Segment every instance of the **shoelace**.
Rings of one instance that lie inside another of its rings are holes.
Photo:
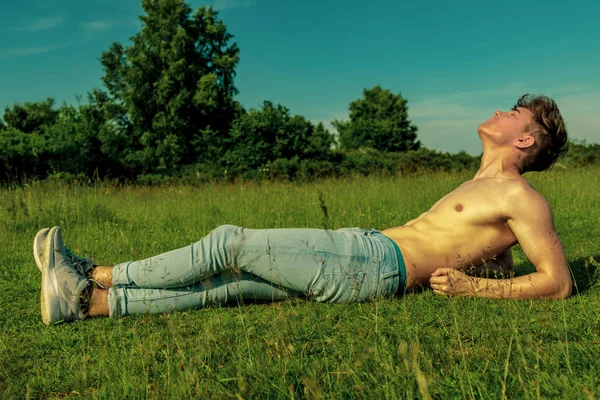
[[[102,289],[108,289],[108,287],[92,278],[92,273],[95,267],[95,265],[91,259],[79,257],[66,247],[65,246],[65,251],[71,262],[75,267],[79,273],[83,276],[90,282]]]
[[[96,266],[90,258],[82,258],[73,253],[69,248],[65,247],[65,251],[75,269],[83,276],[84,276],[88,283],[87,288],[80,294],[80,307],[83,314],[87,317],[89,313],[91,298],[91,294],[94,288],[108,289],[108,287],[92,278],[92,272]]]

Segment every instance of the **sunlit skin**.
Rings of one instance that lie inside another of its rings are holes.
[[[521,159],[536,140],[525,132],[525,128],[533,119],[532,113],[526,108],[514,108],[508,112],[496,111],[492,117],[479,126],[478,131],[483,147],[483,155],[480,167],[474,177],[440,199],[426,212],[402,226],[384,230],[384,234],[393,239],[401,248],[407,268],[407,287],[430,286],[437,294],[505,298],[564,298],[570,295],[572,283],[565,259],[563,248],[554,228],[551,211],[545,199],[533,189],[521,175]],[[460,270],[472,267],[489,267],[507,272],[512,269],[511,247],[518,243],[537,271],[524,276],[502,279],[470,278]]]
[[[553,226],[551,211],[545,199],[533,189],[521,175],[522,157],[535,142],[534,138],[525,132],[525,127],[534,120],[532,114],[527,108],[514,108],[508,112],[496,111],[492,117],[479,126],[478,132],[483,148],[482,164],[474,177],[440,199],[425,213],[401,226],[388,229],[381,232],[396,242],[400,248],[406,265],[407,289],[430,286],[437,294],[449,296],[457,295],[499,298],[564,298],[570,296],[572,284],[562,245]],[[518,243],[537,271],[524,276],[510,277],[513,265],[511,247]],[[90,303],[89,316],[109,316],[108,289],[94,289]],[[112,286],[112,266],[98,266],[93,272],[92,278],[107,288]],[[502,271],[504,279],[479,278],[466,275],[463,269]]]

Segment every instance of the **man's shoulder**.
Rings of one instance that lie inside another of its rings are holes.
[[[533,193],[537,193],[526,179],[519,177],[521,178],[507,179],[502,181],[501,185],[507,196],[525,196],[530,195]]]
[[[519,179],[515,179],[504,183],[505,186],[503,192],[505,193],[506,209],[509,215],[519,214],[523,212],[530,212],[534,209],[547,209],[549,210],[547,201],[541,194],[534,189],[528,181],[523,178]]]

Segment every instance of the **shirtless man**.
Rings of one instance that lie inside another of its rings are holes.
[[[45,324],[72,321],[93,316],[123,316],[136,313],[159,312],[233,302],[238,302],[241,298],[277,301],[293,297],[304,297],[325,302],[354,302],[402,294],[415,287],[430,286],[437,294],[503,298],[536,298],[563,299],[571,294],[572,284],[562,245],[553,226],[551,211],[546,201],[520,176],[527,171],[547,169],[567,147],[567,135],[563,119],[554,101],[546,97],[525,95],[508,112],[496,111],[492,117],[479,126],[478,131],[483,147],[481,166],[473,178],[442,198],[428,211],[405,225],[380,231],[350,228],[336,230],[306,229],[274,229],[256,230],[223,225],[192,245],[147,259],[108,266],[97,266],[89,260],[78,257],[63,245],[60,228],[42,229],[34,240],[34,256],[42,274],[41,313]],[[511,247],[518,243],[537,271],[524,276],[513,277]],[[464,273],[465,269],[482,273],[488,277],[471,277]],[[499,271],[505,272],[499,279],[489,273]]]

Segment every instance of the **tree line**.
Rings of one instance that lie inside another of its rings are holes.
[[[478,159],[463,152],[453,155],[422,148],[417,138],[417,127],[409,121],[407,99],[379,86],[364,90],[362,97],[350,103],[348,121],[333,120],[338,136],[328,131],[322,123],[315,124],[300,115],[292,115],[285,106],[265,100],[259,108],[246,110],[236,99],[235,71],[240,59],[239,48],[213,8],[201,6],[195,11],[183,0],[142,0],[141,30],[133,36],[128,47],[115,42],[99,56],[104,72],[102,79],[103,88],[90,90],[77,106],[63,104],[57,108],[52,98],[37,102],[27,102],[6,107],[0,125],[0,181],[11,181],[62,176],[135,180],[142,182],[155,182],[170,176],[223,177],[278,177],[285,178],[329,176],[351,172],[368,173],[375,170],[394,172],[428,168],[443,169],[470,168],[478,164]]]

